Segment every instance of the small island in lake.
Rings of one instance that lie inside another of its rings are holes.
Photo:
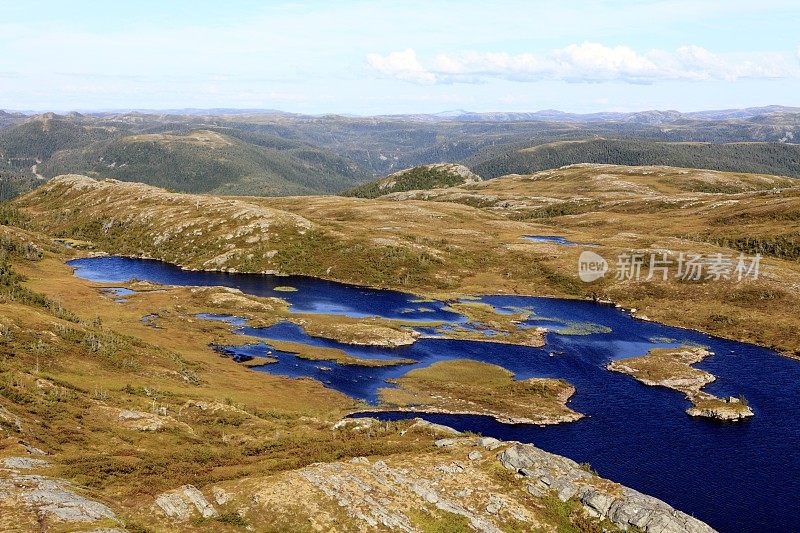
[[[711,352],[704,348],[683,346],[678,348],[662,348],[652,349],[645,356],[627,358],[613,361],[606,366],[610,370],[630,375],[642,383],[652,386],[660,386],[683,392],[693,404],[686,412],[690,415],[732,421],[740,420],[753,416],[753,412],[744,398],[729,397],[724,399],[702,391],[703,387],[717,379],[712,374],[690,366],[710,356]]]
[[[435,363],[427,367],[413,370],[393,381],[397,386],[393,388],[382,388],[379,393],[383,406],[395,410],[434,413],[467,414],[490,416],[503,423],[516,424],[553,424],[575,421],[584,416],[565,405],[576,390],[572,385],[561,379],[535,378],[515,381],[513,373],[499,366],[472,360],[450,360]]]

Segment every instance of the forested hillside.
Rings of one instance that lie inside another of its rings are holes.
[[[800,145],[781,143],[760,143],[756,142],[716,144],[691,142],[658,142],[643,140],[613,139],[593,139],[588,140],[556,142],[520,149],[513,149],[495,154],[482,161],[475,162],[470,167],[487,179],[509,174],[528,174],[578,163],[613,164],[636,166],[657,165],[791,176],[800,178]]]
[[[42,165],[41,172],[48,176],[78,172],[97,177],[106,177],[129,181],[138,181],[178,191],[195,192],[212,192],[220,194],[270,195],[330,193],[349,187],[368,177],[357,165],[343,158],[306,144],[265,135],[236,133],[232,136],[210,130],[196,130],[186,134],[149,134],[128,136],[108,141],[94,142],[85,147],[61,150]]]
[[[800,139],[800,114],[789,108],[754,109],[688,114],[671,111],[577,115],[554,112],[458,114],[357,117],[333,115],[311,116],[270,111],[236,112],[222,110],[179,114],[130,112],[56,115],[52,113],[29,117],[18,113],[0,113],[0,198],[12,197],[57,174],[74,173],[148,183],[177,191],[227,194],[276,195],[339,193],[406,168],[443,163],[464,165],[486,179],[514,172],[532,172],[582,162],[677,166],[800,176],[796,139]],[[421,180],[422,187],[437,186],[438,180]]]

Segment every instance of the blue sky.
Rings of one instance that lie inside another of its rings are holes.
[[[270,108],[297,112],[371,114],[425,112],[464,109],[475,111],[531,111],[551,108],[576,112],[608,110],[676,109],[684,111],[775,104],[800,105],[800,2],[783,0],[739,1],[623,1],[373,2],[351,1],[309,2],[202,1],[70,2],[14,2],[0,1],[0,109],[48,110],[153,109],[197,107]]]

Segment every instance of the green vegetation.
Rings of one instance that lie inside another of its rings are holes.
[[[791,176],[800,178],[800,146],[792,144],[754,142],[719,144],[692,142],[663,142],[639,139],[592,139],[549,143],[522,149],[515,148],[489,157],[472,165],[474,171],[488,178],[511,174],[531,174],[544,170],[580,163],[588,163],[639,166],[657,165]],[[731,192],[708,184],[694,188],[699,192]]]
[[[115,178],[125,181],[139,181],[173,190],[189,192],[211,192],[219,194],[277,195],[334,192],[366,178],[357,166],[335,155],[302,143],[255,135],[246,136],[250,143],[229,134],[228,130],[194,130],[185,134],[164,133],[128,136],[113,140],[97,142],[78,149],[58,151],[42,167],[42,172],[49,176],[70,173],[87,174],[91,176]]]
[[[796,261],[800,260],[800,235],[793,234],[764,237],[752,236],[738,236],[734,237],[710,235],[702,236],[691,236],[693,240],[711,243],[722,247],[735,249],[750,255],[758,254]]]
[[[428,165],[415,167],[392,174],[384,178],[364,184],[343,193],[344,196],[353,196],[365,198],[374,198],[396,192],[415,190],[424,190],[450,187],[480,180],[478,176],[471,173],[464,167],[453,165],[440,164],[442,165]]]

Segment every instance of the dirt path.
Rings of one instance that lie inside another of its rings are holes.
[[[38,173],[38,166],[41,162],[41,160],[37,159],[36,164],[32,165],[30,169],[31,171],[37,179],[42,180],[46,180],[46,177]]]

